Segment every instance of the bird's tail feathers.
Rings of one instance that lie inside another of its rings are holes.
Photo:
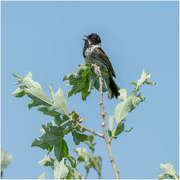
[[[113,79],[112,77],[107,78],[109,79],[105,79],[106,84],[108,91],[108,98],[111,99],[115,97],[117,100],[118,96],[120,96],[119,89],[120,91],[120,89]]]

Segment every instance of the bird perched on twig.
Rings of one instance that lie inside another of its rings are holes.
[[[83,52],[84,59],[86,63],[95,64],[100,67],[102,78],[105,80],[107,89],[108,89],[108,98],[111,99],[115,97],[118,98],[119,94],[120,95],[119,91],[120,89],[113,79],[113,76],[116,77],[114,70],[110,61],[108,57],[105,53],[101,48],[101,40],[99,36],[97,34],[93,33],[85,37],[88,39],[83,39],[85,42]]]

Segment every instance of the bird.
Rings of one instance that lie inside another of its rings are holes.
[[[109,58],[101,48],[101,38],[95,33],[93,33],[87,36],[85,34],[83,39],[84,41],[83,56],[85,61],[85,63],[94,64],[95,64],[100,67],[102,77],[105,81],[108,93],[108,98],[111,99],[115,97],[117,99],[120,95],[119,91],[120,89],[113,79],[113,75],[116,79],[116,75],[115,73],[112,65],[109,59]]]

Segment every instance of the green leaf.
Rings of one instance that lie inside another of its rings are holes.
[[[177,178],[174,168],[173,164],[169,163],[167,164],[160,164],[160,168],[162,171],[163,172],[169,176],[174,179],[178,179]]]
[[[127,98],[127,90],[125,89],[120,89],[120,96],[117,98],[120,99],[121,101],[125,101]]]
[[[65,165],[64,163],[65,163],[64,157],[61,161],[60,163],[56,158],[54,164],[54,170],[55,168],[54,173],[54,178],[58,180],[61,179],[65,178],[66,177],[68,173],[68,169]]]
[[[41,148],[44,149],[48,148],[50,146],[47,146],[48,143],[51,147],[53,146],[62,140],[63,136],[64,135],[59,134],[61,135],[55,135],[49,132],[46,132],[46,133],[42,135],[42,136],[38,138],[33,141],[31,146],[33,147],[36,146]]]
[[[36,106],[42,105],[47,106],[52,106],[52,102],[49,98],[41,89],[33,88],[27,88],[26,87],[25,92],[31,99],[32,97],[32,101],[29,104],[29,108]]]
[[[55,145],[54,149],[54,153],[58,161],[60,162],[63,158],[68,156],[69,152],[67,144],[65,140],[63,138],[61,141],[56,144]]]
[[[76,145],[79,145],[81,139],[80,138],[79,133],[77,133],[74,129],[72,132],[73,139]]]
[[[67,177],[65,178],[68,179],[83,179],[81,173],[77,172],[78,171],[74,168],[69,168],[69,172]]]
[[[40,107],[36,110],[42,111],[40,112],[43,112],[44,115],[49,115],[53,117],[58,116],[62,115],[61,114],[52,108],[48,107]]]
[[[137,95],[136,96],[137,91],[135,90],[136,91],[132,91],[127,99],[126,99],[122,102],[118,104],[115,108],[115,115],[117,123],[121,122],[126,116],[129,112],[136,108],[140,102],[144,101],[145,99],[146,98],[142,97],[140,93]]]
[[[83,76],[79,77],[78,81],[80,81],[75,83],[77,84],[74,84],[68,94],[68,97],[70,97],[74,94],[78,94],[77,93],[82,91],[86,88],[87,90],[89,88],[88,77],[87,76],[83,77],[81,77]]]
[[[24,90],[26,86],[24,85],[20,86],[12,93],[13,96],[18,97],[23,97],[25,95],[25,91]]]
[[[111,139],[112,136],[112,131],[110,130],[108,130],[108,134]]]
[[[90,64],[86,63],[87,64],[80,64],[76,67],[78,68],[76,69],[78,74],[79,74],[85,70],[86,68],[90,67]]]
[[[44,180],[46,173],[44,170],[43,172],[38,178],[38,180],[41,180],[39,179]]]
[[[146,81],[152,76],[150,74],[145,72],[144,68],[143,68],[141,76],[141,78],[137,80],[137,84],[136,82],[132,82],[131,85],[133,84],[136,85],[135,91],[136,89],[138,91],[140,86],[145,83],[151,85],[155,85],[156,83]]]
[[[99,179],[101,179],[101,173],[102,163],[102,159],[99,155],[98,157],[90,157],[90,162],[94,169],[95,169],[99,176]]]
[[[99,87],[100,87],[99,83],[99,79],[96,77],[94,85],[94,86],[99,92]],[[107,90],[105,83],[105,82],[102,78],[102,84],[103,82],[102,88],[102,92],[106,92]]]
[[[95,74],[93,72],[89,72],[88,77],[89,83],[89,87],[88,92],[90,92],[93,88],[96,78]]]
[[[7,167],[10,163],[12,160],[12,155],[7,155],[6,150],[2,150],[1,148],[1,174],[2,172],[6,167],[7,169]]]
[[[61,125],[63,122],[63,121],[60,116],[55,116],[54,119],[55,123],[59,126],[63,126]],[[64,127],[65,127],[65,126],[64,125]]]
[[[128,130],[124,130],[124,132],[130,132],[133,128],[132,127]]]
[[[94,135],[92,134],[91,133],[88,137],[88,139],[90,143],[91,144],[92,144],[94,139]]]
[[[72,167],[75,168],[76,168],[76,160],[73,156],[69,155],[68,154],[67,158],[70,162]]]
[[[156,85],[157,83],[155,81],[155,83],[147,81],[145,83],[149,85]]]
[[[74,148],[73,152],[74,151],[76,154],[77,152],[77,157],[78,163],[82,162],[83,161],[87,162],[89,157],[90,157],[89,153],[86,148]]]
[[[80,141],[83,142],[87,140],[88,138],[89,137],[85,134],[82,134],[78,133],[80,137]]]
[[[132,101],[129,97],[127,100],[118,104],[115,108],[115,115],[117,123],[121,122],[126,116],[131,109],[132,107]]]
[[[25,85],[29,88],[35,88],[41,90],[42,90],[41,86],[38,82],[34,82],[32,79],[32,75],[30,72],[29,74],[25,76],[24,81]]]
[[[54,96],[54,104],[53,104],[55,108],[63,114],[68,116],[68,109],[67,104],[65,99],[65,95],[63,90],[59,88],[55,95]]]
[[[54,159],[50,157],[49,153],[47,153],[44,158],[40,161],[38,163],[42,166],[50,166],[53,170],[54,168]]]
[[[18,79],[18,82],[13,84],[16,85],[21,83],[25,80],[16,74],[14,73],[11,74]]]
[[[111,131],[113,131],[113,122],[114,116],[110,115],[108,119],[108,124],[110,132]]]
[[[115,136],[116,136],[123,132],[124,130],[124,123],[120,122],[119,122],[116,127],[113,133]]]

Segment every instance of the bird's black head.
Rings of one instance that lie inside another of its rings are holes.
[[[84,37],[88,38],[86,39],[90,41],[91,45],[96,45],[100,43],[101,43],[101,39],[100,38],[96,33],[93,33],[87,36]]]

